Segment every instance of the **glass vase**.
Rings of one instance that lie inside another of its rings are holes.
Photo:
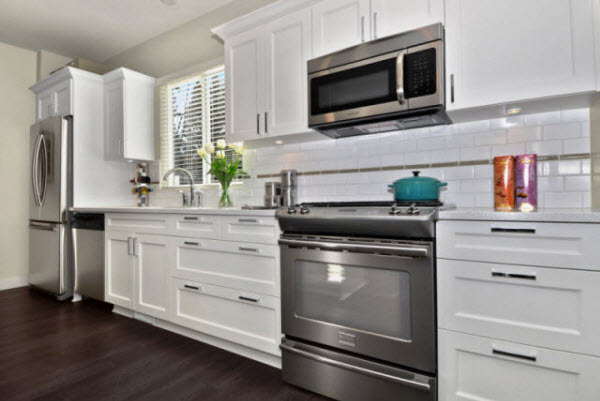
[[[221,186],[220,196],[219,203],[219,207],[223,208],[232,207],[233,205],[230,196],[229,192],[230,186],[230,182],[220,182]]]

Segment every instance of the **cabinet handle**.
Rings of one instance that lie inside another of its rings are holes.
[[[269,133],[268,128],[268,112],[265,112],[264,116],[265,132],[267,134]]]
[[[200,290],[200,288],[196,286],[189,285],[185,284],[187,285],[184,285],[184,288],[198,291]]]
[[[256,299],[243,296],[239,296],[238,298],[243,301],[253,302],[254,303],[258,303],[259,301],[259,299]]]
[[[536,230],[533,228],[511,228],[495,227],[491,227],[491,232],[501,232],[514,233],[535,234]]]
[[[492,346],[492,353],[496,355],[506,356],[509,357],[526,360],[533,362],[537,362],[537,357],[535,352],[532,352],[528,354],[523,354],[511,352],[506,351],[498,349],[494,346]]]
[[[244,223],[258,223],[258,221],[257,219],[241,218],[237,220],[239,221],[237,222]]]
[[[365,18],[363,15],[361,18],[361,42],[365,42]]]
[[[260,135],[260,113],[257,113],[256,124],[256,131],[257,135]]]
[[[455,87],[454,78],[454,74],[451,74],[450,77],[450,84],[451,86],[450,91],[451,103],[454,103],[455,99]]]
[[[239,251],[255,252],[259,252],[260,251],[256,248],[242,247],[238,247]]]
[[[187,245],[199,246],[200,245],[199,242],[197,242],[185,241],[184,244]]]
[[[378,38],[377,31],[377,22],[378,12],[373,12],[373,38],[376,39]]]
[[[535,281],[537,279],[536,274],[528,274],[508,273],[504,272],[492,271],[491,273],[492,277],[498,277],[509,278],[520,279],[531,280]]]
[[[133,255],[133,239],[132,237],[128,237],[127,242],[127,254],[129,255]]]
[[[190,220],[197,221],[198,219],[198,217],[185,216],[184,219],[185,220]]]

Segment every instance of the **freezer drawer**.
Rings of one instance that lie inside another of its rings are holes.
[[[37,288],[50,292],[59,296],[71,294],[73,290],[69,287],[72,280],[67,259],[67,247],[66,228],[64,224],[60,224],[44,222],[31,221],[29,227],[29,284]]]

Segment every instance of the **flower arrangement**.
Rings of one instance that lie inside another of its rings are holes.
[[[210,165],[210,169],[207,173],[215,176],[219,182],[222,190],[219,202],[220,207],[231,207],[232,203],[229,194],[229,188],[232,181],[238,174],[239,162],[240,156],[244,154],[245,149],[241,143],[233,143],[228,145],[225,140],[221,139],[216,142],[216,147],[211,143],[207,144],[202,148],[197,151],[198,155]],[[228,148],[233,150],[235,155],[228,163],[225,151]]]

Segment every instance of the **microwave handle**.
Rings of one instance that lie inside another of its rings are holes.
[[[406,100],[404,89],[404,59],[407,52],[403,51],[397,56],[396,63],[396,79],[397,85],[396,90],[398,102],[402,105],[405,104]]]

